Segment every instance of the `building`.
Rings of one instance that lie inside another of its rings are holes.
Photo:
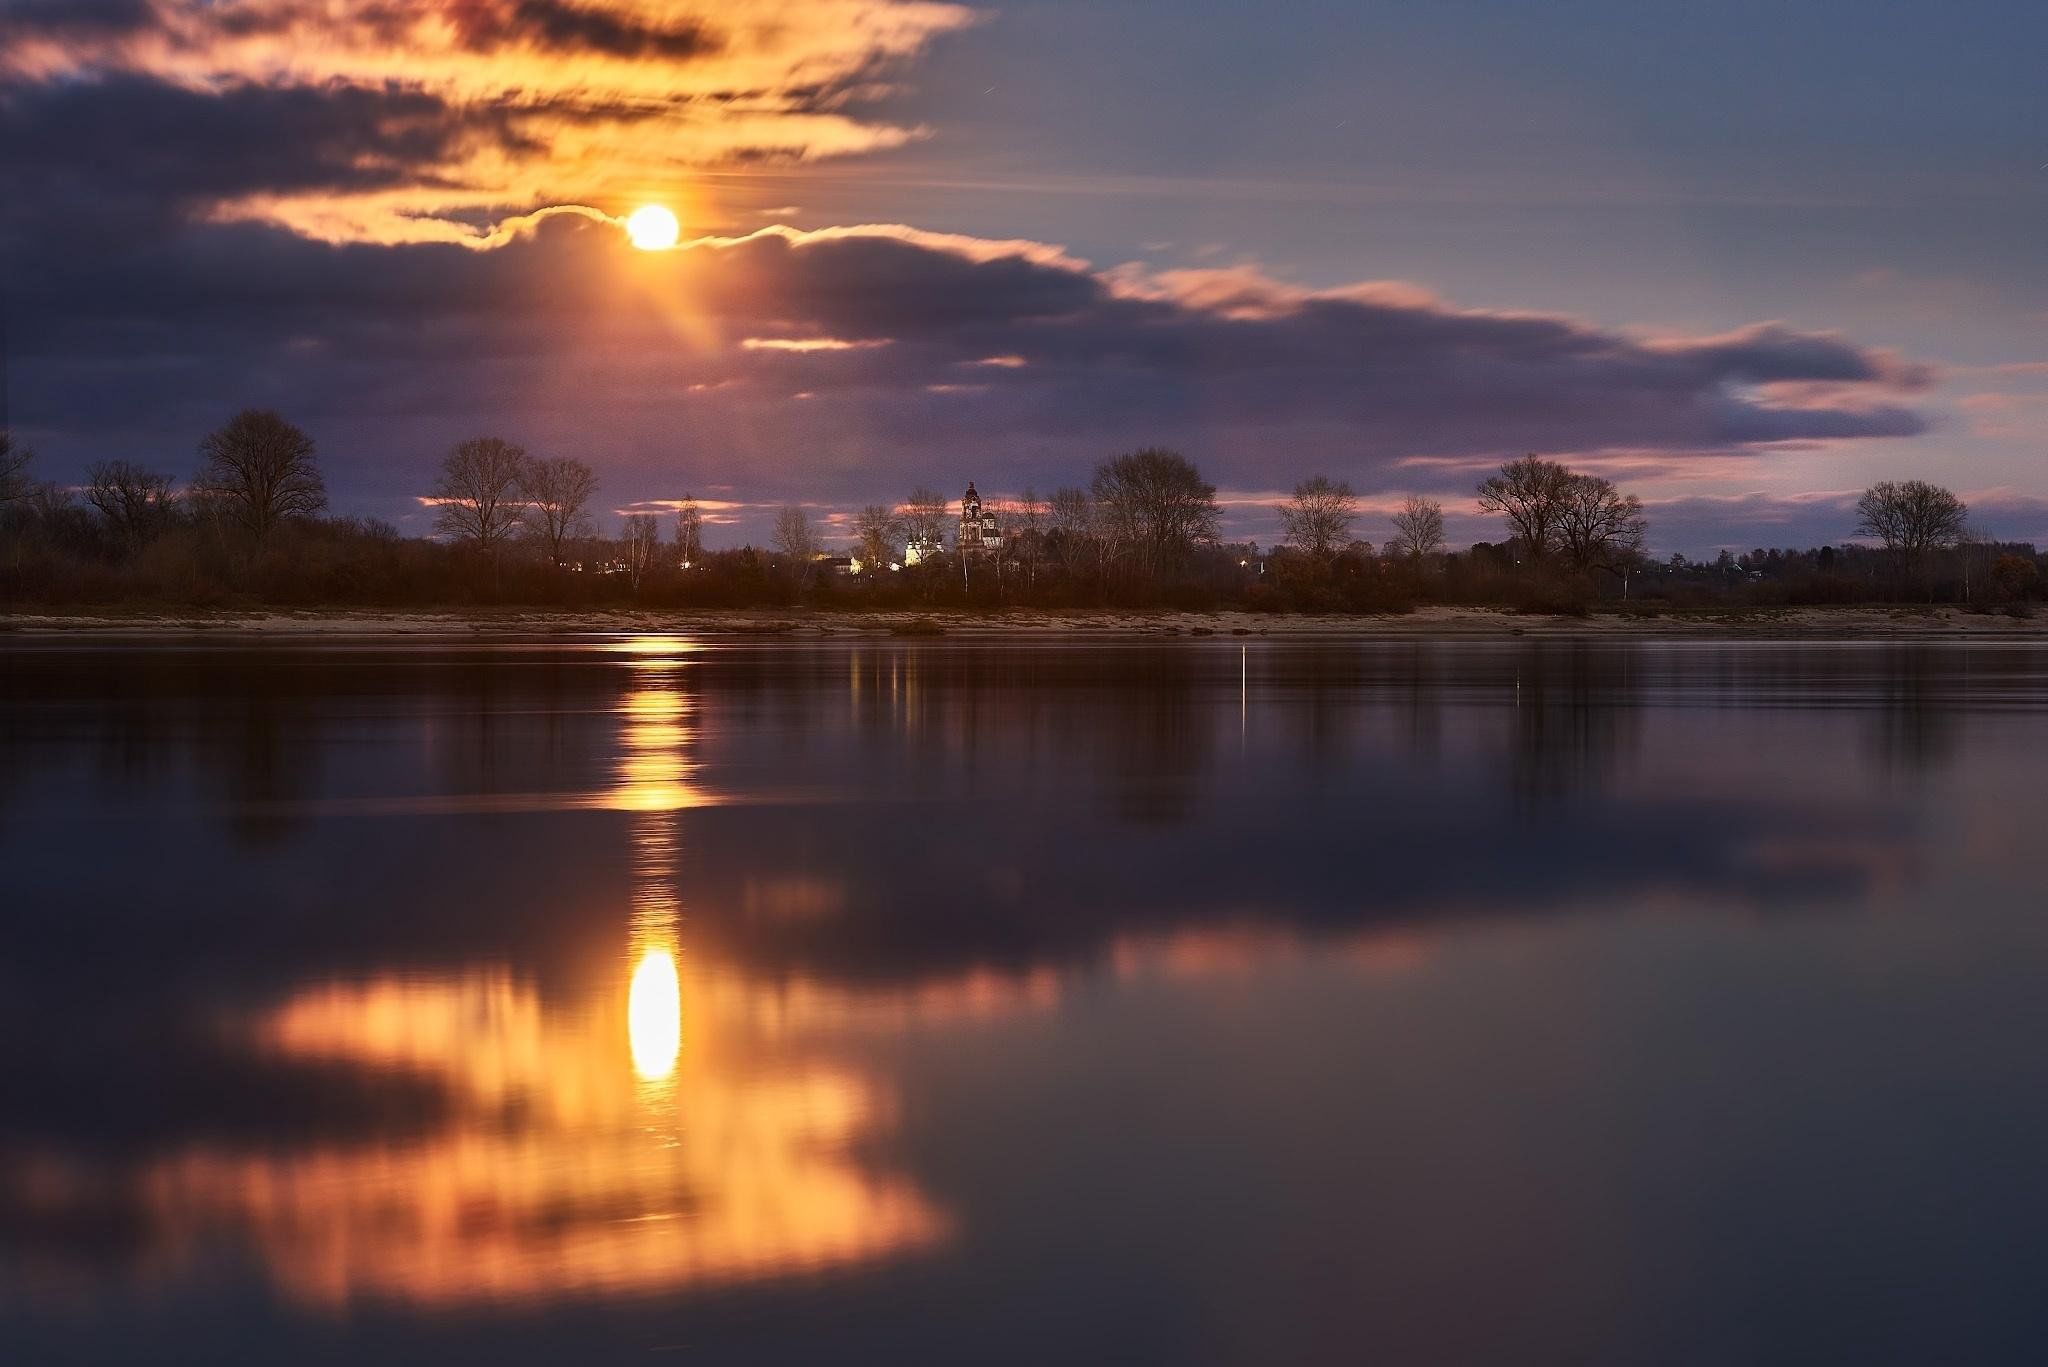
[[[994,509],[985,507],[974,485],[971,481],[961,502],[961,519],[956,548],[964,554],[984,552],[993,554],[1001,552],[1003,540],[1000,521]]]

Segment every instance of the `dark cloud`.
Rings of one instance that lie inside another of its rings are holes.
[[[694,17],[652,24],[634,14],[566,0],[465,0],[441,7],[442,15],[472,50],[483,51],[519,44],[567,54],[592,53],[615,57],[681,60],[718,52],[721,41],[708,25]],[[167,27],[151,0],[0,0],[0,39],[108,37]],[[273,6],[219,6],[207,18],[214,32],[230,38],[291,35],[305,24],[304,6],[286,4]],[[349,23],[362,35],[388,40],[402,36],[424,11],[416,0],[388,4],[370,0],[349,8]]]
[[[1790,382],[1829,383],[1887,382],[1905,387],[1919,387],[1932,381],[1929,368],[1900,362],[1853,344],[1836,334],[1801,333],[1777,324],[1762,324],[1722,337],[1672,344],[1671,353],[1695,360],[1718,377],[1758,384]]]
[[[328,247],[251,226],[191,228],[99,253],[48,238],[16,308],[14,410],[48,452],[76,462],[149,443],[181,452],[232,407],[258,401],[297,415],[326,440],[345,501],[393,500],[418,492],[441,444],[476,430],[499,430],[541,448],[572,447],[601,465],[613,505],[723,484],[760,496],[862,501],[970,469],[1001,488],[1076,480],[1105,452],[1148,441],[1179,444],[1228,487],[1276,489],[1317,468],[1377,489],[1411,482],[1402,457],[1484,458],[1527,451],[1739,452],[1751,443],[1914,434],[1926,425],[1904,400],[1924,378],[1910,366],[1841,338],[1763,326],[1729,338],[1643,340],[1566,317],[1473,312],[1393,289],[1325,295],[1271,289],[1261,306],[1217,305],[1193,282],[1111,278],[1032,244],[984,244],[886,228],[806,235],[772,232],[655,257],[630,252],[610,226],[564,217],[495,252],[441,245]]]
[[[701,24],[687,21],[669,26],[649,25],[621,15],[555,0],[516,0],[500,6],[481,5],[455,12],[470,41],[481,47],[509,41],[535,42],[557,50],[595,52],[624,57],[690,58],[718,50],[718,39]]]
[[[1649,508],[1658,549],[1681,549],[1692,555],[1707,555],[1724,548],[1740,553],[1753,549],[1801,549],[1847,542],[1853,538],[1856,521],[1854,491],[1833,491],[1798,497],[1779,497],[1761,493],[1687,496],[1657,502]]]
[[[149,27],[156,17],[148,0],[0,0],[0,42],[17,41],[29,36],[63,37],[68,36],[102,37],[133,32]]]
[[[512,46],[536,47],[562,54],[592,53],[615,57],[681,60],[716,52],[721,44],[705,23],[690,18],[659,25],[646,22],[633,15],[563,0],[469,0],[439,8],[468,50],[481,53]],[[291,34],[303,24],[304,16],[295,6],[223,9],[210,18],[217,32],[233,37]],[[401,0],[397,3],[355,3],[348,12],[351,25],[360,33],[386,41],[401,39],[423,11],[417,0]],[[138,26],[150,17],[147,7],[129,0],[110,0],[111,6],[142,10]],[[33,21],[45,31],[63,21],[54,19]]]
[[[453,110],[434,96],[415,91],[345,87],[329,90],[237,84],[214,92],[193,90],[145,78],[116,76],[88,84],[65,84],[0,91],[0,178],[9,188],[0,207],[0,231],[20,239],[23,255],[41,255],[53,245],[74,252],[80,236],[162,234],[216,201],[261,193],[365,191],[414,183],[420,170],[482,141],[510,147],[519,141],[505,115],[489,108]]]

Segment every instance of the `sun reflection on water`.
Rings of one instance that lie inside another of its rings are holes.
[[[669,1078],[675,1071],[681,1043],[681,1012],[680,991],[675,957],[665,950],[651,949],[643,954],[630,982],[628,1009],[629,1037],[634,1069],[641,1079],[652,1082]]]
[[[401,1072],[431,1081],[448,1097],[447,1119],[419,1137],[328,1141],[261,1154],[202,1145],[153,1164],[140,1176],[139,1193],[170,1248],[195,1256],[223,1232],[240,1232],[281,1287],[299,1300],[338,1308],[370,1297],[430,1305],[652,1291],[767,1277],[884,1256],[941,1238],[946,1222],[904,1177],[870,1171],[850,1153],[889,1126],[889,1099],[864,1076],[764,1037],[750,1023],[749,988],[694,982],[676,959],[655,952],[622,984],[576,1005],[550,1006],[532,986],[494,969],[451,978],[384,978],[311,987],[253,1026],[259,1048],[295,1060]],[[681,1051],[678,1028],[684,1001],[709,1014],[690,1050]],[[654,1126],[646,1078],[662,1071]],[[615,1025],[623,1009],[636,1028],[627,1041]]]
[[[1222,927],[1112,942],[1096,965],[968,969],[861,987],[801,973],[762,974],[690,942],[686,811],[705,800],[691,784],[697,720],[687,661],[651,648],[623,653],[633,683],[620,704],[616,766],[591,791],[620,813],[631,872],[629,915],[604,921],[616,958],[581,988],[559,991],[497,964],[423,975],[392,972],[305,984],[237,1026],[254,1051],[297,1068],[348,1069],[370,1086],[433,1094],[433,1107],[407,1123],[295,1135],[266,1148],[200,1135],[128,1162],[57,1156],[0,1175],[30,1210],[132,1213],[153,1273],[187,1275],[228,1264],[217,1249],[247,1250],[287,1297],[334,1310],[371,1298],[440,1309],[503,1301],[667,1292],[860,1264],[939,1244],[953,1222],[888,1156],[895,1097],[875,1064],[859,1064],[861,1040],[1052,1014],[1072,987],[1114,978],[1210,979],[1328,953],[1331,946]],[[805,924],[842,915],[850,904],[843,882],[764,873],[751,914]],[[1379,967],[1412,962],[1411,947],[1372,943],[1359,956]]]
[[[681,813],[703,800],[691,783],[690,745],[694,737],[684,643],[661,637],[641,637],[624,644],[635,681],[621,708],[621,752],[616,779],[614,808],[630,812],[633,885],[629,961],[632,965],[627,1010],[628,1037],[634,1066],[649,1104],[658,1107],[669,1100],[682,1042],[682,1007],[678,971],[683,909],[680,891]]]
[[[706,800],[692,782],[693,708],[684,642],[644,637],[619,647],[633,680],[620,706],[619,754],[603,805],[627,814],[632,906],[617,978],[579,1001],[553,1002],[503,967],[448,976],[389,975],[309,986],[248,1026],[253,1045],[272,1056],[426,1080],[447,1098],[447,1117],[424,1134],[354,1142],[336,1138],[258,1154],[201,1144],[149,1166],[137,1184],[152,1223],[187,1260],[224,1232],[238,1232],[288,1294],[335,1308],[368,1297],[431,1305],[651,1291],[770,1276],[870,1259],[928,1244],[944,1235],[945,1221],[905,1178],[872,1172],[852,1157],[890,1123],[888,1096],[867,1077],[762,1027],[761,987],[685,951],[681,814]]]

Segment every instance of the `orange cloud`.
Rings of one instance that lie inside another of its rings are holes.
[[[742,347],[747,350],[781,351],[799,353],[871,349],[889,345],[889,339],[870,339],[850,340],[828,337],[782,338],[748,337],[741,342]]]
[[[166,1229],[238,1225],[252,1237],[273,1277],[298,1299],[336,1307],[366,1297],[435,1304],[657,1289],[755,1278],[869,1259],[931,1243],[946,1222],[903,1178],[869,1176],[845,1152],[888,1118],[880,1096],[858,1075],[813,1061],[757,1070],[717,1045],[735,1003],[691,974],[683,979],[681,1000],[692,1042],[662,1085],[637,1080],[628,1057],[624,1003],[607,1000],[588,1013],[549,1011],[530,988],[499,973],[440,980],[386,978],[309,988],[255,1027],[258,1044],[289,1057],[425,1075],[450,1088],[457,1111],[446,1129],[406,1143],[251,1155],[198,1147],[155,1166],[140,1181],[145,1202]],[[523,1128],[502,1123],[511,1106],[525,1107]]]
[[[390,172],[363,186],[279,190],[229,196],[210,206],[214,219],[267,221],[324,241],[499,243],[536,204],[607,216],[588,206],[683,194],[690,169],[773,156],[804,161],[901,145],[923,130],[862,118],[847,107],[886,89],[880,78],[942,34],[973,22],[969,9],[931,0],[754,0],[744,8],[700,0],[150,0],[141,22],[123,26],[25,25],[0,44],[0,76],[46,86],[127,76],[210,96],[248,88],[318,92],[402,92],[434,101],[447,125],[474,129],[433,144],[414,165],[363,168]]]

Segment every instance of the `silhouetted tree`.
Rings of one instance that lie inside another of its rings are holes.
[[[904,507],[905,526],[910,540],[928,548],[943,547],[950,502],[946,497],[924,486],[920,486],[912,491]]]
[[[1558,527],[1570,495],[1573,474],[1564,465],[1532,455],[1503,465],[1500,472],[1479,484],[1479,505],[1482,510],[1503,515],[1513,536],[1521,540],[1532,557],[1543,560],[1555,547]]]
[[[1957,545],[1966,531],[1967,507],[1952,491],[1920,480],[1900,481],[1882,481],[1866,490],[1858,500],[1858,534],[1881,540],[1900,571],[1909,574],[1924,567],[1931,551]]]
[[[1572,567],[1582,572],[1604,569],[1617,572],[1641,553],[1647,528],[1639,498],[1619,494],[1610,480],[1577,473],[1568,480],[1556,522],[1557,544]]]
[[[625,517],[622,543],[630,584],[636,593],[653,567],[660,543],[658,520],[651,514],[633,514]]]
[[[1031,486],[1026,487],[1012,508],[1006,521],[1008,549],[1025,566],[1029,583],[1036,585],[1036,565],[1043,554],[1047,514],[1046,504]]]
[[[469,543],[489,557],[495,565],[505,539],[521,524],[523,509],[516,492],[526,461],[524,449],[493,436],[461,441],[446,454],[433,496],[437,502],[436,531],[456,541]]]
[[[130,553],[140,548],[161,531],[170,518],[174,500],[171,476],[144,469],[125,460],[98,462],[89,468],[86,499],[100,514],[108,529]]]
[[[1991,577],[2001,595],[2010,600],[2016,600],[2027,595],[2039,580],[2038,570],[2032,561],[2015,554],[2005,553],[1998,556],[1991,566]]]
[[[819,547],[818,535],[806,510],[797,505],[785,505],[777,514],[774,526],[774,543],[784,556],[800,565],[809,562],[816,554]]]
[[[10,432],[0,429],[0,509],[27,500],[33,487],[27,471],[34,457],[33,449],[16,441]]]
[[[676,527],[676,548],[680,562],[687,566],[695,566],[703,561],[702,526],[702,515],[694,495],[686,493],[677,514]]]
[[[1326,476],[1317,475],[1296,485],[1290,501],[1279,508],[1288,544],[1320,563],[1327,563],[1346,542],[1356,515],[1356,499],[1348,483],[1330,481]]]
[[[1060,557],[1070,573],[1077,570],[1092,552],[1095,535],[1095,507],[1088,491],[1072,487],[1062,487],[1054,491],[1049,503],[1049,512],[1053,535],[1057,538]]]
[[[896,544],[901,534],[902,523],[893,510],[883,505],[871,504],[862,508],[854,520],[860,560],[868,571],[886,571],[894,558]]]
[[[532,459],[521,461],[516,475],[518,490],[526,505],[520,514],[533,535],[539,539],[554,566],[561,567],[565,543],[572,538],[591,533],[587,507],[597,488],[596,475],[588,465],[574,458],[560,457],[551,459]]]
[[[227,424],[204,439],[199,447],[204,463],[194,482],[195,489],[250,533],[260,545],[285,518],[313,516],[327,505],[324,483],[315,462],[316,445],[308,435],[273,411],[250,409],[236,414]]]
[[[1442,505],[1434,500],[1418,496],[1409,496],[1392,520],[1397,535],[1387,544],[1389,553],[1419,560],[1441,553],[1445,546],[1445,528]]]
[[[1178,453],[1158,448],[1148,448],[1111,459],[1098,467],[1091,487],[1102,533],[1142,573],[1153,574],[1179,569],[1195,546],[1214,542],[1222,519],[1213,486],[1203,480],[1197,468]]]

